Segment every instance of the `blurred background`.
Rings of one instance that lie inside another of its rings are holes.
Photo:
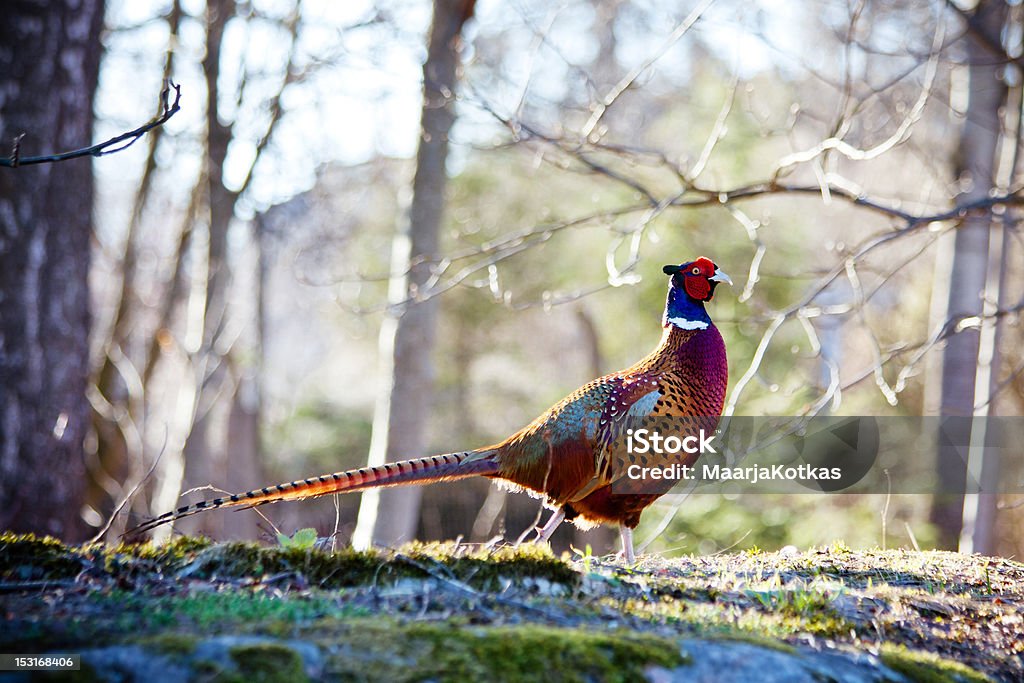
[[[671,2],[659,0],[346,0],[107,1],[94,43],[99,71],[91,92],[94,140],[105,140],[152,117],[167,78],[181,85],[181,111],[130,148],[93,162],[90,261],[86,286],[92,315],[79,339],[88,376],[76,440],[62,454],[21,447],[7,422],[3,526],[114,540],[127,528],[193,499],[380,462],[477,447],[500,440],[585,381],[635,362],[657,344],[666,283],[660,266],[707,255],[734,278],[708,307],[726,340],[730,365],[729,415],[1021,416],[1024,399],[1021,307],[1024,279],[1020,222],[1023,10],[1019,3],[990,0]],[[1019,556],[1024,547],[1024,495],[739,495],[711,492],[667,498],[647,511],[636,538],[651,552],[673,554],[844,542],[852,547],[934,547]],[[539,501],[471,481],[270,506],[255,512],[215,512],[182,520],[173,531],[251,540],[311,527],[344,543],[394,543],[409,539],[513,540],[536,522]],[[23,503],[40,493],[14,483],[62,470],[59,457],[83,463],[81,479],[53,506]],[[580,532],[565,524],[553,544],[604,553],[616,546],[615,529]],[[942,451],[906,455],[930,460],[943,480],[964,482],[965,456]],[[4,115],[4,139],[26,128],[43,148],[46,131]]]

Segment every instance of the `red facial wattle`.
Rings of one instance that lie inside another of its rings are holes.
[[[692,298],[698,301],[702,301],[709,300],[711,296],[711,286],[707,278],[701,275],[693,275],[689,276],[684,276],[684,287],[688,295]]]
[[[713,291],[710,279],[715,275],[716,267],[714,263],[705,257],[700,257],[689,265],[687,270],[680,273],[684,279],[684,287],[687,294],[692,298],[698,301],[709,301],[713,295]]]

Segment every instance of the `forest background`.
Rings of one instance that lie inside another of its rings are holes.
[[[475,447],[501,439],[586,380],[632,363],[657,343],[665,285],[660,266],[708,254],[737,282],[710,305],[729,350],[728,415],[971,416],[979,462],[951,450],[907,452],[960,494],[938,496],[893,491],[864,495],[743,495],[720,491],[668,497],[646,515],[637,537],[665,554],[813,545],[942,547],[1019,557],[1024,541],[1021,486],[974,496],[964,486],[969,466],[982,478],[1000,480],[984,456],[987,418],[1020,419],[1024,390],[1019,314],[1024,305],[1024,266],[1020,227],[1024,15],[1018,3],[818,1],[756,2],[382,0],[378,2],[93,2],[17,5],[0,38],[0,133],[6,142],[25,132],[0,171],[0,292],[0,467],[0,527],[51,533],[72,541],[118,538],[126,528],[177,506],[182,491],[236,491],[376,462]],[[174,530],[230,538],[273,538],[305,527],[362,546],[417,538],[514,539],[537,518],[538,501],[504,492],[481,480],[273,506],[256,512],[213,513],[181,521]],[[30,166],[15,161],[112,137],[152,117],[169,80],[181,87],[180,112],[117,155]],[[555,546],[611,550],[615,530],[576,531],[567,526],[554,538]]]

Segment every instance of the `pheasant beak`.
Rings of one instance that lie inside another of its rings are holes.
[[[714,275],[708,279],[718,282],[724,282],[730,285],[733,285],[731,278],[723,271],[719,269],[716,269]]]

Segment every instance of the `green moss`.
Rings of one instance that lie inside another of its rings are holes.
[[[604,598],[595,605],[599,611],[615,610],[624,614],[658,623],[670,624],[677,628],[684,628],[692,635],[720,638],[759,636],[775,639],[789,638],[801,634],[809,634],[825,637],[847,637],[856,626],[830,609],[795,614],[787,608],[777,609],[765,608],[760,602],[752,602],[744,592],[721,594],[714,601],[663,598],[659,600]]]
[[[884,664],[917,683],[991,683],[990,678],[962,664],[939,656],[933,653],[911,650],[901,645],[883,644],[881,648],[880,657]]]
[[[214,545],[208,539],[181,537],[159,546],[151,544],[121,544],[113,547],[99,544],[70,546],[50,537],[38,537],[31,534],[20,535],[5,533],[0,536],[0,578],[11,581],[72,579],[86,567],[104,572],[112,576],[122,577],[159,572],[175,571],[187,565],[198,552]]]
[[[180,537],[163,544],[123,544],[113,547],[99,545],[76,547],[64,545],[55,539],[7,533],[0,537],[0,578],[11,580],[69,579],[77,575],[84,566],[91,566],[117,578],[182,573],[191,578],[260,578],[269,574],[294,573],[313,585],[325,588],[336,588],[385,583],[402,578],[425,578],[436,571],[481,588],[500,588],[503,581],[543,580],[575,587],[580,577],[566,562],[553,556],[548,545],[525,544],[517,548],[480,549],[475,547],[436,543],[417,543],[406,545],[396,552],[382,551],[361,552],[346,548],[330,553],[304,548],[263,547],[250,543],[214,544],[206,539]]]
[[[196,578],[240,578],[292,572],[303,576],[309,583],[324,588],[337,588],[386,583],[402,578],[425,578],[436,572],[488,589],[501,588],[501,582],[545,579],[551,582],[574,586],[580,577],[565,561],[554,557],[548,546],[523,545],[518,548],[479,549],[474,547],[435,543],[415,543],[404,546],[395,552],[385,551],[360,552],[347,548],[331,553],[299,548],[267,548],[245,543],[229,543],[202,549],[192,560],[185,572]]]
[[[261,547],[255,544],[238,542],[215,545],[203,540],[184,537],[166,545],[156,546],[149,544],[130,548],[130,559],[148,561],[165,570],[180,571],[192,578],[202,579],[223,578],[261,578],[269,574],[292,573],[315,585],[335,588],[369,583],[379,576],[387,558],[376,552],[358,552],[348,548],[331,553],[301,548]]]
[[[121,579],[148,578],[154,576],[178,573],[194,562],[199,555],[213,546],[213,542],[205,538],[179,537],[159,545],[150,543],[134,544],[120,544],[114,547],[99,545],[86,546],[82,549],[90,558],[95,566],[101,567],[111,576]]]
[[[339,655],[330,664],[331,675],[343,679],[406,681],[436,680],[441,681],[490,680],[543,681],[574,683],[597,680],[610,682],[642,680],[645,669],[653,665],[675,668],[687,662],[674,640],[628,632],[538,626],[472,627],[457,622],[400,624],[379,619],[368,619],[349,623],[335,633],[329,647]]]
[[[27,581],[72,579],[84,568],[86,562],[82,556],[53,537],[38,537],[32,534],[21,535],[5,532],[0,537],[0,579],[8,581]]]
[[[325,588],[336,588],[370,584],[380,581],[386,582],[402,576],[422,575],[406,565],[391,566],[386,556],[375,551],[360,552],[347,548],[331,553],[311,549],[289,548],[265,548],[246,543],[230,543],[212,547],[202,552],[187,571],[196,578],[260,578],[266,575],[294,573],[313,585]]]
[[[482,588],[500,588],[503,581],[528,579],[534,581],[541,579],[571,587],[578,585],[581,576],[565,560],[556,558],[547,544],[523,544],[517,547],[505,546],[494,548],[484,548],[443,543],[412,543],[399,548],[399,554],[426,565],[439,565],[451,571],[457,578]]]
[[[119,591],[94,596],[92,614],[88,620],[91,625],[123,632],[144,632],[158,628],[183,624],[192,625],[203,631],[230,624],[247,624],[260,625],[272,622],[294,623],[308,621],[324,616],[346,617],[349,611],[329,601],[305,598],[283,599],[244,591],[199,592],[187,595],[144,596]],[[108,615],[109,621],[104,622],[98,615]]]
[[[139,559],[153,561],[163,566],[181,564],[193,558],[199,552],[211,547],[215,544],[209,539],[201,537],[180,536],[173,538],[162,544],[145,543],[139,544],[121,544],[111,550],[113,554],[120,554]]]
[[[168,632],[138,639],[135,644],[148,649],[153,649],[162,654],[177,655],[190,655],[194,652],[199,641],[196,635],[177,632]]]
[[[304,681],[308,680],[303,667],[303,663],[299,654],[289,647],[280,644],[266,643],[253,645],[238,646],[230,649],[230,655],[238,670],[239,681],[246,683],[284,683]]]
[[[192,661],[192,669],[197,680],[208,681],[216,681],[219,683],[242,683],[239,677],[227,673],[222,665],[212,661],[203,659]]]
[[[220,544],[184,536],[164,544],[66,546],[51,538],[3,533],[0,537],[0,581],[29,583],[0,595],[0,612],[10,616],[0,632],[0,645],[12,652],[113,644],[137,642],[168,654],[188,654],[195,645],[192,636],[226,631],[313,640],[331,652],[346,651],[349,659],[337,663],[340,672],[357,679],[384,666],[398,680],[446,677],[448,669],[472,677],[501,660],[494,647],[510,648],[524,670],[535,663],[537,649],[568,667],[560,680],[607,679],[611,671],[632,671],[620,643],[634,655],[645,652],[648,636],[625,637],[626,630],[745,641],[783,651],[805,633],[858,647],[858,637],[883,632],[887,642],[957,654],[968,667],[900,648],[884,650],[893,668],[923,681],[984,680],[976,671],[1014,676],[1018,625],[1014,610],[1024,577],[1024,565],[1001,559],[967,557],[952,553],[850,550],[840,544],[795,555],[755,552],[667,560],[651,556],[629,570],[593,559],[586,565],[555,557],[546,544],[489,549],[450,543],[414,543],[393,551],[327,553],[305,548],[269,548],[243,543]],[[373,618],[379,614],[455,619],[401,626]],[[35,583],[75,578],[85,569],[89,572],[79,591]],[[417,579],[453,579],[471,585],[479,594]],[[213,662],[212,677],[235,675],[235,666]],[[554,629],[547,625],[565,618],[577,620],[581,629]],[[610,614],[624,627],[611,638],[604,629]],[[394,591],[389,585],[406,578],[416,579]]]

